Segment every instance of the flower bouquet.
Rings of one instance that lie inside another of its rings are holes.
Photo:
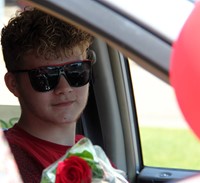
[[[125,178],[125,173],[118,169],[113,168],[109,160],[100,146],[93,146],[91,142],[88,138],[83,138],[74,145],[71,149],[67,151],[65,155],[44,170],[42,176],[41,183],[98,183],[104,183],[108,182],[115,183],[125,183],[129,182]]]

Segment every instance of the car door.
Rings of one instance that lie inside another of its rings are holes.
[[[145,76],[146,71],[152,74],[164,82],[164,84],[169,85],[169,63],[173,40],[177,37],[178,31],[171,36],[165,36],[168,34],[161,34],[162,30],[155,29],[154,24],[147,24],[140,19],[141,14],[133,15],[128,13],[118,5],[113,5],[111,1],[71,0],[62,1],[52,0],[45,1],[35,0],[30,0],[26,2],[61,19],[76,25],[91,33],[96,37],[92,49],[96,52],[97,60],[93,72],[93,78],[90,89],[90,94],[88,104],[79,122],[77,131],[83,134],[91,139],[93,143],[101,145],[113,163],[119,168],[127,172],[127,177],[130,182],[146,183],[151,182],[165,182],[171,180],[183,178],[198,173],[198,167],[184,167],[177,165],[183,159],[169,159],[176,151],[166,154],[162,154],[167,162],[177,161],[176,165],[166,165],[161,161],[157,163],[147,161],[146,148],[151,147],[153,150],[153,154],[158,155],[158,152],[164,153],[167,149],[158,149],[162,146],[156,146],[157,139],[163,146],[161,147],[168,147],[172,142],[178,140],[174,138],[166,142],[163,140],[160,128],[151,128],[150,131],[146,132],[140,121],[142,114],[138,98],[145,98],[147,94],[151,94],[150,89],[155,87],[153,86],[145,88],[145,95],[139,96],[136,88],[148,85],[149,81],[145,82],[142,80]],[[192,9],[193,5],[191,2],[179,1],[180,5],[188,7],[187,13],[181,21],[178,29],[179,30]],[[152,92],[155,95],[147,95],[147,97],[154,100],[149,102],[146,100],[143,105],[152,107],[155,102],[159,100],[158,95]],[[159,134],[155,140],[145,142],[144,137],[151,139],[152,135],[148,136],[147,133]],[[162,92],[163,82],[157,90]],[[171,133],[176,133],[171,128],[166,132]],[[185,150],[190,152],[185,145],[185,149],[179,149],[180,152]],[[136,75],[138,70],[142,70],[139,75]],[[162,116],[159,123],[163,123]],[[164,101],[159,108],[163,107]],[[135,65],[135,69],[131,70]],[[140,81],[137,86],[138,80]]]

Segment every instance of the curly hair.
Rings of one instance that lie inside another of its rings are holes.
[[[76,27],[71,25],[41,11],[34,8],[27,7],[22,11],[15,14],[17,15],[8,21],[8,25],[3,27],[1,34],[1,40],[3,55],[7,70],[10,71],[14,70],[17,68],[19,68],[24,55],[30,52],[33,52],[37,54],[37,56],[42,57],[46,59],[51,59],[58,58],[64,56],[68,56],[70,50],[75,46],[81,46],[85,44],[89,45],[93,42],[93,37],[89,34]]]

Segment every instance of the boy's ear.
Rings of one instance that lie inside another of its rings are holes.
[[[10,92],[11,92],[17,97],[19,97],[18,86],[18,85],[15,75],[13,73],[7,72],[4,77],[4,78],[6,85]]]

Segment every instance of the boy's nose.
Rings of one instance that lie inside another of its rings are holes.
[[[57,85],[55,89],[55,93],[60,94],[60,93],[64,93],[73,91],[72,87],[70,85],[65,77],[66,76],[61,75],[59,79],[58,85]]]

